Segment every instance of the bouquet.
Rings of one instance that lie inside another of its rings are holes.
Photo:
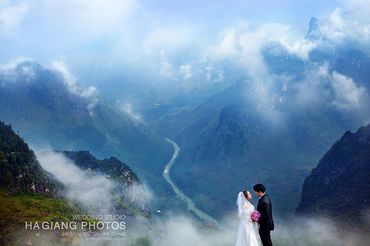
[[[257,211],[253,211],[255,212],[252,212],[251,216],[251,220],[254,222],[258,222],[261,216],[261,214]]]

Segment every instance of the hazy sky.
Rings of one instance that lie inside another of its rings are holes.
[[[270,22],[286,23],[301,29],[305,29],[311,16],[321,17],[327,15],[340,5],[339,1],[301,0],[278,0],[259,1],[255,0],[201,1],[190,0],[180,1],[159,0],[155,1],[145,0],[67,0],[63,1],[51,0],[0,0],[0,30],[1,60],[5,61],[14,56],[31,56],[43,60],[60,58],[80,52],[83,58],[84,53],[103,52],[117,45],[132,47],[134,43],[141,42],[151,35],[154,29],[173,30],[177,31],[172,35],[178,35],[183,30],[194,32],[198,35],[197,39],[208,38],[228,27],[242,21],[247,21],[256,24]],[[161,33],[165,36],[169,33]]]
[[[305,59],[312,45],[304,40],[309,20],[312,16],[328,20],[326,30],[330,35],[336,38],[348,35],[349,30],[360,31],[362,36],[369,36],[368,16],[370,0],[332,0],[328,1],[316,0],[246,0],[198,1],[192,0],[180,1],[158,0],[25,0],[0,0],[0,63],[8,62],[20,57],[30,57],[45,65],[56,61],[65,63],[78,77],[93,80],[96,71],[109,74],[112,69],[129,73],[145,69],[146,73],[161,76],[168,79],[178,79],[187,83],[191,80],[214,81],[224,80],[225,71],[216,66],[222,61],[235,61],[242,65],[250,63],[253,69],[259,68],[256,62],[257,52],[267,41],[278,40],[290,51]],[[352,21],[360,18],[364,26]]]
[[[307,23],[310,17],[315,16],[319,17],[328,13],[338,6],[340,1],[334,0],[330,1],[310,0],[267,0],[263,1],[253,0],[249,0],[209,1],[211,0],[199,1],[192,0],[186,1],[173,1],[163,0],[153,1],[145,0],[143,4],[148,12],[156,19],[167,21],[173,20],[187,22],[196,22],[202,25],[211,26],[215,24],[219,26],[227,25],[242,19],[246,19],[257,22],[275,21],[282,22],[288,22]]]

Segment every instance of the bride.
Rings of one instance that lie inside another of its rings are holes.
[[[237,201],[238,211],[238,216],[240,220],[236,242],[235,246],[260,246],[262,245],[260,237],[258,231],[258,227],[259,227],[258,223],[252,221],[251,216],[254,210],[254,206],[250,202],[252,196],[249,191],[244,190],[241,192],[239,192]]]

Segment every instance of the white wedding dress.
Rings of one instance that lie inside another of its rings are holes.
[[[251,215],[254,211],[254,207],[244,196],[243,192],[239,192],[237,201],[238,211],[238,215],[240,220],[237,237],[236,241],[235,246],[263,246],[258,231],[259,227],[258,223],[253,222],[251,219]]]

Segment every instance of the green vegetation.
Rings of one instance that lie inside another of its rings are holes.
[[[56,180],[51,174],[42,169],[34,153],[23,140],[13,131],[11,126],[0,122],[0,226],[0,245],[14,243],[15,240],[23,239],[28,232],[24,231],[25,222],[57,222],[70,222],[75,214],[86,214],[81,208],[74,204],[63,199],[60,194],[63,190],[63,185]]]
[[[0,190],[0,198],[1,202],[0,211],[0,244],[10,243],[11,242],[20,236],[19,233],[23,233],[25,222],[37,222],[45,221],[49,222],[54,221],[60,221],[67,222],[72,221],[74,214],[84,214],[84,211],[75,204],[68,202],[62,198],[58,198],[41,194],[28,194],[12,195],[3,190]]]
[[[23,193],[55,193],[63,189],[62,184],[55,180],[53,176],[42,169],[34,153],[23,140],[13,131],[11,126],[0,122],[0,187],[14,194]]]

